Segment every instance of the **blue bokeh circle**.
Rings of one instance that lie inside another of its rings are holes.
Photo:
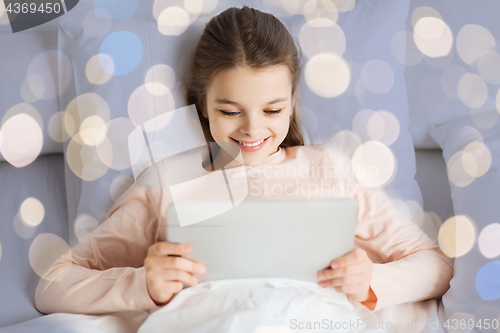
[[[142,59],[143,55],[143,45],[139,37],[134,33],[126,31],[119,31],[111,34],[105,38],[100,47],[99,52],[101,54],[106,54],[110,56],[114,64],[114,71],[111,73],[107,64],[100,58],[100,62],[103,69],[109,74],[116,76],[120,76],[125,75],[133,71],[138,66]]]

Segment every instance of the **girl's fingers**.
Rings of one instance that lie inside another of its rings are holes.
[[[320,282],[319,285],[323,287],[339,287],[343,286],[354,285],[362,283],[366,283],[370,281],[370,277],[366,274],[356,274],[358,275],[354,275],[346,277],[342,277],[325,280]]]
[[[326,269],[318,272],[318,278],[320,281],[346,276],[350,276],[362,273],[369,271],[368,265],[363,262],[349,265],[334,269]]]
[[[356,263],[361,262],[368,258],[366,251],[363,250],[359,248],[355,248],[354,250],[343,256],[334,260],[330,263],[330,268],[334,269],[350,265]]]
[[[165,257],[154,257],[148,260],[150,262],[154,262],[154,266],[164,269],[176,269],[189,272],[189,273],[201,275],[205,274],[206,270],[205,266],[201,264],[195,262],[189,259],[182,257],[167,256]]]
[[[190,251],[190,244],[180,244],[165,242],[158,242],[151,246],[148,250],[148,255],[162,256],[166,256],[171,254],[175,255],[179,255],[188,254]]]
[[[182,282],[191,286],[195,286],[198,282],[199,281],[195,277],[188,273],[187,272],[174,269],[170,269],[166,270],[162,270],[159,274],[160,274],[162,279],[168,281],[166,282],[177,281]]]

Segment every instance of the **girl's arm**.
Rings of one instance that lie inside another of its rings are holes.
[[[350,158],[340,150],[332,147],[327,147],[327,152],[330,163],[337,175],[335,179],[337,183],[343,185],[350,197],[356,199],[358,203],[358,209],[355,244],[372,255],[373,267],[368,300],[359,303],[369,310],[374,311],[394,305],[409,302],[414,302],[442,296],[449,289],[449,282],[453,275],[453,264],[434,241],[430,239],[426,233],[404,215],[383,189],[375,189],[362,186],[354,176]]]
[[[384,191],[366,188],[364,193],[358,196],[358,211],[357,242],[379,253],[382,262],[373,264],[372,280],[370,286],[377,299],[375,303],[360,303],[368,309],[375,311],[393,305],[409,302],[415,302],[432,298],[440,297],[449,289],[449,282],[453,275],[453,266],[449,258],[444,254],[436,243],[412,221],[406,218]]]
[[[107,219],[67,254],[58,259],[40,279],[36,290],[35,301],[37,309],[43,313],[61,312],[87,314],[99,314],[118,311],[154,309],[158,308],[149,295],[147,289],[143,261],[146,256],[149,246],[158,241],[158,205],[161,195],[160,190],[147,190],[135,184],[114,204]]]

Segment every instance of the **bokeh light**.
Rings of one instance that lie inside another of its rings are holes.
[[[39,99],[51,99],[57,96],[67,88],[72,78],[72,66],[70,61],[64,53],[57,49],[49,49],[41,52],[35,56],[28,67],[27,78],[29,86],[34,95]]]
[[[0,151],[6,161],[18,168],[26,166],[35,160],[40,153],[43,143],[43,138],[42,129],[37,121],[31,116],[23,112],[25,110],[29,112],[35,110],[37,114],[38,112],[31,104],[23,103],[20,105],[15,106],[17,112],[22,112],[11,117],[3,123],[0,129],[3,140]]]
[[[367,187],[377,187],[386,185],[391,181],[395,173],[396,167],[396,160],[394,155],[388,147],[377,141],[367,141],[359,146],[354,153],[352,159],[352,164],[354,173],[358,181],[363,185]]]
[[[363,66],[361,73],[361,80],[366,89],[373,93],[378,94],[382,94],[386,93],[391,90],[394,83],[394,73],[390,65],[383,61],[378,59],[374,59],[366,62]]]
[[[68,144],[65,156],[67,160],[68,165],[74,174],[83,180],[90,181],[96,180],[105,174],[109,168],[108,166],[112,160],[112,156],[106,156],[107,159],[105,163],[99,155],[95,146],[90,146],[83,143],[83,138],[80,137],[80,133],[76,134]]]
[[[139,37],[134,33],[127,31],[118,31],[107,36],[103,41],[99,49],[99,59],[102,69],[110,75],[121,76],[128,74],[137,68],[143,57],[143,45]],[[109,63],[109,56],[112,60],[113,66],[111,67]]]
[[[442,89],[447,96],[455,100],[459,100],[458,91],[458,84],[461,78],[467,73],[466,69],[460,66],[456,65],[450,65],[443,69],[441,76],[441,85]]]
[[[467,73],[460,78],[457,87],[457,92],[460,100],[467,106],[474,108],[478,108],[482,106],[485,102],[487,98],[488,94],[488,89],[486,84],[479,75],[471,73]]]
[[[176,80],[176,76],[174,70],[170,66],[163,64],[158,64],[151,67],[147,72],[145,78],[145,84],[147,89],[151,94],[156,95],[164,95],[170,92],[174,87]]]
[[[498,281],[498,276],[500,276],[500,261],[494,261],[486,264],[480,268],[476,276],[475,282],[476,290],[479,295],[483,300],[488,301],[492,301],[500,298],[500,284]]]
[[[281,4],[283,8],[288,15],[292,16],[297,14],[300,8],[300,4],[298,0],[281,0]]]
[[[90,233],[98,227],[99,223],[97,219],[92,216],[93,215],[83,213],[78,215],[74,223],[74,231],[78,241],[79,242],[83,241]]]
[[[480,56],[477,64],[478,72],[482,79],[488,83],[497,85],[500,84],[500,54],[494,51],[486,51]]]
[[[435,9],[431,7],[427,6],[422,6],[414,9],[413,14],[412,12],[411,18],[412,26],[415,27],[415,26],[420,19],[427,17],[431,17],[436,18],[441,20],[443,19],[440,13]]]
[[[34,227],[40,224],[44,218],[45,214],[45,210],[43,204],[36,198],[32,197],[28,197],[28,198],[24,200],[19,209],[19,215],[23,222],[29,226]]]
[[[13,224],[13,228],[16,234],[20,237],[24,239],[29,239],[34,236],[35,233],[37,229],[37,227],[30,226],[23,222],[18,212],[14,217],[12,222]]]
[[[352,125],[352,130],[358,135],[362,142],[369,141],[370,137],[368,133],[368,124],[371,118],[376,112],[370,109],[363,109],[356,113],[353,118]]]
[[[330,143],[330,147],[331,146],[341,151],[349,157],[351,158],[356,150],[362,143],[360,137],[355,133],[351,131],[347,130],[341,130],[335,134]]]
[[[470,251],[475,243],[477,233],[475,223],[468,217],[464,215],[457,215],[452,217],[451,217],[444,222],[439,231],[438,238],[439,245],[441,249],[448,257],[453,258],[459,257],[464,255]]]
[[[135,126],[139,126],[145,122],[159,115],[175,109],[175,104],[173,96],[171,92],[161,95],[154,95],[150,93],[146,85],[144,84],[135,89],[131,95],[128,102],[128,113],[129,117]]]
[[[106,124],[102,118],[96,115],[87,117],[83,120],[80,126],[79,133],[84,143],[90,146],[95,146],[101,143],[104,139],[106,135],[105,130],[103,134],[102,131]]]
[[[130,167],[130,161],[128,145],[128,138],[130,134],[136,127],[128,118],[121,117],[113,119],[104,125],[103,126],[97,136],[99,142],[96,147],[99,156],[104,163],[110,168],[116,170],[123,170]]]
[[[355,8],[356,2],[356,0],[331,0],[336,7],[337,9],[337,11],[341,12],[350,11]]]
[[[423,54],[429,57],[442,57],[448,55],[452,48],[453,44],[453,36],[450,28],[443,20],[433,17],[423,17],[417,21],[414,27],[414,31],[413,35],[415,44]]]
[[[327,19],[336,22],[338,18],[338,13],[337,8],[333,2],[328,0],[319,0],[321,1],[313,0],[309,0],[304,4],[302,8],[302,12],[307,22],[317,19]]]
[[[28,78],[25,78],[22,83],[20,89],[21,95],[24,101],[28,103],[33,103],[39,100],[40,98],[35,95],[31,89],[31,88],[28,82]]]
[[[455,152],[461,150],[471,142],[476,141],[483,143],[485,142],[480,132],[475,128],[469,125],[465,125],[458,130],[453,137],[452,146],[452,151]]]
[[[105,54],[99,54],[91,57],[87,63],[85,69],[85,74],[89,82],[95,85],[100,85],[105,83],[109,81],[114,71],[114,66],[113,59],[109,55]],[[101,65],[101,60],[105,65],[107,71],[105,71]]]
[[[344,53],[346,48],[346,37],[341,27],[334,22],[326,19],[316,19],[306,23],[300,28],[299,37],[299,42],[302,50],[307,57],[311,58],[315,55],[322,52],[329,52],[334,53],[341,57]]]
[[[177,36],[182,34],[186,30],[190,23],[190,19],[189,15],[185,9],[176,6],[172,6],[167,8],[162,11],[157,20],[157,26],[160,33],[164,35]]]
[[[158,21],[161,14],[164,10],[170,7],[177,7],[182,9],[189,14],[189,24],[193,23],[199,16],[201,14],[210,14],[217,8],[218,0],[155,0],[153,4],[152,13],[156,21]]]
[[[48,132],[51,138],[55,141],[59,143],[61,143],[67,141],[70,137],[70,136],[66,130],[66,126],[63,126],[63,121],[65,112],[63,111],[59,111],[51,116],[51,117],[48,124]]]
[[[46,274],[53,263],[62,256],[71,253],[68,244],[60,237],[51,233],[42,233],[35,238],[31,244],[29,251],[29,261],[34,272],[41,277],[43,277],[48,280],[52,280],[54,278],[47,276],[43,276]]]
[[[471,176],[475,178],[483,176],[489,169],[491,165],[491,154],[489,150],[485,144],[477,141],[473,141],[467,145],[464,149],[461,157],[464,170]]]
[[[380,110],[371,115],[368,121],[367,126],[367,133],[371,140],[375,140],[380,142],[387,146],[389,146],[396,141],[399,135],[400,131],[400,127],[398,119],[391,113],[385,110]]]
[[[435,68],[441,69],[445,68],[450,65],[454,58],[454,54],[453,47],[448,54],[444,56],[440,57],[431,57],[424,55],[423,58],[428,65]]]
[[[30,116],[32,119],[36,121],[40,128],[43,128],[43,121],[42,117],[39,112],[34,106],[27,103],[21,103],[15,105],[5,112],[5,113],[2,118],[1,125],[3,126],[6,122],[8,120],[14,116],[18,115],[23,114]]]
[[[462,27],[458,33],[456,45],[459,55],[464,62],[470,65],[475,64],[484,52],[495,49],[496,45],[495,39],[491,33],[485,28],[479,25],[473,24],[467,24]]]
[[[458,187],[462,188],[468,186],[474,181],[474,177],[469,174],[465,171],[464,166],[462,162],[462,157],[463,151],[458,151],[451,156],[447,163],[447,169],[448,177],[451,183]]]
[[[311,58],[306,65],[304,74],[307,85],[316,95],[326,98],[331,98],[336,97],[344,93],[348,86],[350,81],[350,70],[346,61],[341,57],[333,53],[320,53]]]
[[[113,201],[117,201],[133,184],[134,183],[134,179],[128,176],[122,175],[118,175],[112,182],[110,188],[110,195]]]
[[[90,117],[97,116],[105,123],[110,120],[110,110],[107,103],[100,95],[93,93],[87,93],[78,96],[69,103],[64,114],[64,119],[63,119],[65,128],[68,134],[72,137],[76,136],[77,132],[81,130],[81,126],[86,119]],[[85,140],[85,135],[81,136],[77,136],[75,140]],[[81,141],[80,145],[85,141]],[[93,124],[91,122],[87,124]]]
[[[478,239],[478,246],[482,254],[487,258],[494,258],[500,255],[500,242],[498,241],[500,238],[500,223],[492,223],[485,226],[480,233]]]

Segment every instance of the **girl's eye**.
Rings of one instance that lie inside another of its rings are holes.
[[[277,109],[279,110],[269,110],[265,111],[266,113],[271,114],[276,114],[280,113],[282,109]]]
[[[229,112],[221,110],[219,110],[223,115],[228,116],[234,116],[240,114],[240,112]],[[279,114],[282,110],[283,109],[280,109],[276,110],[267,110],[263,112],[266,112],[268,114]]]
[[[234,116],[239,114],[239,112],[228,112],[221,110],[219,110],[223,115],[228,116]]]

